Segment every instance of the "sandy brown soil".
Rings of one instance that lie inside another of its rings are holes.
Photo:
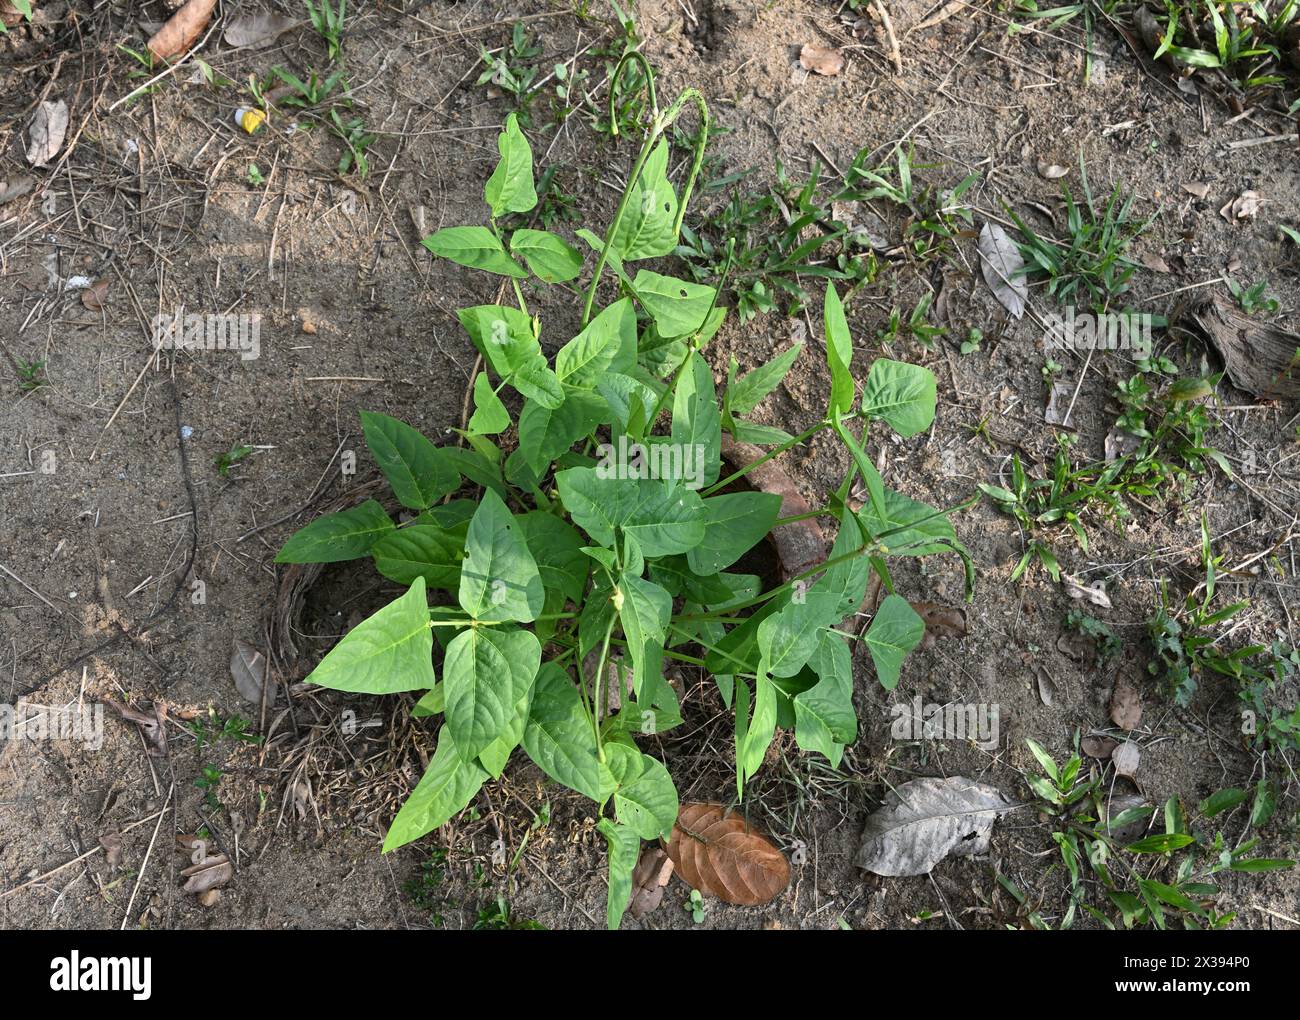
[[[504,47],[519,15],[540,44],[539,72],[615,39],[603,11],[585,19],[547,3],[358,4],[344,52],[360,114],[378,135],[367,180],[336,173],[339,145],[321,132],[288,131],[289,115],[250,138],[232,123],[251,73],[325,66],[322,43],[309,29],[289,31],[267,49],[233,50],[214,32],[201,56],[230,87],[213,89],[184,67],[138,100],[113,106],[143,81],[117,44],[139,48],[162,3],[101,7],[58,1],[0,47],[0,181],[32,172],[36,190],[0,207],[0,566],[0,700],[69,707],[101,697],[169,705],[167,756],[151,758],[137,729],[106,713],[100,749],[69,740],[0,743],[0,925],[7,927],[467,927],[504,896],[514,916],[554,927],[599,925],[604,913],[604,848],[588,803],[549,782],[520,754],[459,820],[402,852],[380,857],[382,833],[434,744],[403,698],[363,699],[295,687],[272,706],[243,700],[230,679],[233,641],[267,648],[267,614],[279,591],[273,556],[288,534],[369,476],[357,412],[381,409],[445,440],[460,423],[475,352],[453,313],[495,296],[484,276],[430,259],[417,230],[475,221],[509,99],[479,85],[478,46]],[[1010,584],[1024,542],[1015,522],[985,502],[955,522],[980,571],[966,637],[914,654],[896,691],[886,693],[857,661],[861,738],[837,774],[781,737],[747,801],[751,815],[785,850],[803,849],[790,889],[766,909],[708,907],[705,924],[720,927],[995,927],[1024,920],[995,880],[1001,873],[1027,892],[1048,922],[1059,922],[1068,889],[1049,830],[1026,810],[999,823],[988,856],[947,861],[925,878],[865,878],[853,865],[863,819],[890,787],[916,775],[973,775],[1024,798],[1029,737],[1062,759],[1077,730],[1105,729],[1111,683],[1123,674],[1144,693],[1142,789],[1155,804],[1276,776],[1285,792],[1264,847],[1273,857],[1295,852],[1297,787],[1291,761],[1243,748],[1231,686],[1210,679],[1190,709],[1176,709],[1146,673],[1145,627],[1162,580],[1181,592],[1195,584],[1201,513],[1230,565],[1273,547],[1268,569],[1222,581],[1226,593],[1253,601],[1232,642],[1298,641],[1296,407],[1261,403],[1224,383],[1214,412],[1216,446],[1255,474],[1200,476],[1188,499],[1150,505],[1122,529],[1095,522],[1088,553],[1061,537],[1053,543],[1068,572],[1106,585],[1114,607],[1092,611],[1126,641],[1121,658],[1103,671],[1061,639],[1066,611],[1079,605],[1037,568]],[[1094,44],[1107,73],[1084,85],[1081,31],[1009,35],[999,5],[973,4],[931,27],[917,28],[940,4],[890,1],[902,73],[891,64],[884,30],[825,3],[647,0],[634,9],[663,96],[697,85],[728,132],[715,143],[722,170],[755,168],[748,189],[771,179],[774,158],[799,178],[818,160],[842,171],[859,151],[914,143],[920,181],[944,189],[975,171],[977,223],[1012,206],[1049,234],[1060,189],[1037,172],[1038,161],[1077,168],[1080,150],[1099,193],[1121,182],[1157,220],[1138,248],[1170,271],[1137,274],[1132,305],[1168,315],[1223,276],[1271,283],[1282,323],[1297,328],[1300,264],[1276,229],[1300,215],[1296,144],[1232,145],[1296,127],[1262,106],[1240,118],[1208,77],[1187,91],[1105,26]],[[943,289],[953,339],[978,326],[986,338],[978,354],[897,341],[891,355],[929,365],[940,381],[939,417],[925,435],[874,444],[886,482],[915,498],[946,507],[997,479],[1013,449],[1039,464],[1051,455],[1040,330],[1030,318],[1010,322],[979,277],[973,238],[963,238],[950,260],[922,262],[896,253],[849,307],[861,369],[871,362],[890,311]],[[552,124],[541,101],[530,133],[538,158],[600,223],[635,152],[595,134],[581,116]],[[709,680],[683,674],[688,725],[657,742],[685,800],[730,798],[731,725]],[[306,590],[295,660],[276,661],[289,685],[298,682],[347,627],[393,594],[365,565],[339,565]],[[889,705],[918,696],[1002,706],[999,746],[891,739]],[[261,356],[152,351],[150,321],[176,309],[261,314]],[[1080,449],[1099,458],[1128,358],[1064,356]],[[1297,927],[1300,880],[1292,873],[1227,878],[1221,904],[1242,927]],[[173,835],[203,829],[236,861],[236,875],[210,908],[181,893]],[[816,343],[760,416],[794,433],[819,418],[828,386]],[[706,352],[719,375],[732,355],[748,370],[788,344],[793,322],[775,314],[727,326]],[[43,97],[68,101],[70,149],[51,167],[30,172],[23,155],[28,116]],[[956,559],[899,567],[901,593],[959,606],[963,579]],[[843,476],[844,452],[820,440],[783,463],[816,502]],[[244,717],[263,742],[197,742],[185,720]],[[806,42],[843,47],[848,63],[836,77],[807,76],[796,64]],[[578,309],[561,293],[541,303],[550,352],[572,333]],[[1160,348],[1190,372],[1219,364],[1202,342],[1166,338]],[[107,300],[94,310],[50,275],[108,280]],[[647,926],[690,926],[677,880]],[[1251,188],[1266,198],[1255,219],[1228,223],[1219,207]],[[44,363],[48,386],[21,392],[8,360]],[[222,475],[215,459],[240,444],[256,450]],[[222,772],[214,803],[196,783],[208,766]],[[696,216],[726,200],[705,190]],[[345,712],[369,726],[344,734]],[[355,449],[359,475],[339,472]],[[1208,183],[1204,200],[1182,186]]]

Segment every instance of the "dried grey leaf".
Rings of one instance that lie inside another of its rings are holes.
[[[1071,598],[1088,600],[1092,604],[1104,608],[1111,608],[1112,604],[1105,590],[1104,582],[1098,581],[1092,585],[1087,585],[1075,577],[1067,573],[1062,575],[1064,588]]]
[[[1053,164],[1039,158],[1036,164],[1036,168],[1040,177],[1049,180],[1054,180],[1066,176],[1069,172],[1068,168],[1057,164]]]
[[[801,49],[799,59],[803,68],[823,76],[831,76],[838,75],[844,66],[844,58],[840,50],[834,48],[824,47],[813,44],[806,44]]]
[[[266,46],[273,42],[282,34],[298,24],[298,20],[284,15],[272,12],[247,15],[234,19],[226,29],[223,36],[227,45],[238,48]]]
[[[69,110],[65,101],[47,101],[41,103],[35,112],[29,127],[29,140],[26,153],[28,161],[35,167],[45,166],[61,150],[69,122]]]
[[[1131,778],[1135,777],[1140,765],[1140,751],[1137,744],[1131,741],[1127,741],[1114,748],[1111,754],[1111,760],[1114,765],[1118,775]]]
[[[992,827],[999,815],[1020,806],[996,788],[964,777],[957,776],[944,779],[924,778],[908,782],[887,794],[884,804],[868,817],[856,861],[857,866],[879,875],[896,876],[928,874],[939,861],[950,855],[967,856],[987,851]]]
[[[1018,275],[1025,265],[1018,248],[1003,228],[993,222],[987,222],[982,229],[979,237],[978,248],[984,280],[999,301],[1015,319],[1020,319],[1023,315],[1028,295],[1028,284],[1023,275]]]
[[[28,175],[0,181],[0,205],[10,202],[31,192],[35,185],[35,180]]]
[[[260,651],[244,641],[237,639],[234,642],[234,649],[230,662],[231,671],[237,691],[246,701],[261,705],[266,674],[266,658]]]

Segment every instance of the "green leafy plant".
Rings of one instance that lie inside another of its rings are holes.
[[[310,22],[317,33],[326,44],[329,60],[333,62],[338,60],[341,53],[346,13],[346,0],[338,0],[337,8],[333,7],[329,0],[319,0],[319,4],[313,4],[312,0],[304,0]]]
[[[1254,838],[1229,846],[1222,832],[1191,827],[1180,799],[1171,796],[1163,806],[1164,831],[1135,838],[1118,836],[1156,813],[1152,806],[1140,805],[1110,812],[1112,792],[1095,765],[1085,772],[1076,734],[1074,754],[1061,766],[1034,740],[1025,741],[1044,773],[1025,775],[1042,813],[1053,825],[1052,837],[1070,882],[1070,900],[1059,927],[1070,928],[1080,908],[1106,928],[1153,927],[1164,930],[1174,918],[1190,929],[1216,929],[1228,926],[1235,915],[1218,913],[1215,904],[1222,888],[1210,878],[1225,871],[1256,873],[1294,867],[1291,859],[1249,857],[1260,840]],[[1196,812],[1207,821],[1251,798],[1247,790],[1219,790],[1199,804]],[[1257,785],[1248,824],[1257,829],[1268,821],[1276,807],[1276,793],[1266,780]],[[1161,882],[1143,861],[1164,857],[1173,871]],[[1103,891],[1107,903],[1089,903],[1091,885]],[[1028,918],[1032,927],[1048,927],[1037,912]],[[1085,868],[1093,874],[1095,883],[1084,881]]]
[[[201,715],[186,723],[186,727],[196,739],[196,745],[200,750],[205,746],[218,743],[223,740],[229,740],[240,743],[260,743],[262,738],[249,731],[250,722],[237,715],[222,719],[210,708],[206,716]]]
[[[223,777],[220,769],[213,765],[205,765],[201,771],[200,777],[194,781],[194,786],[203,791],[205,801],[210,809],[215,811],[220,809],[221,805],[217,792]]]
[[[1248,287],[1244,286],[1231,277],[1227,277],[1226,281],[1230,291],[1244,312],[1250,316],[1264,313],[1271,314],[1276,313],[1280,308],[1280,302],[1268,292],[1268,280],[1260,281]]]
[[[516,22],[513,27],[510,44],[495,53],[480,45],[479,59],[485,68],[475,83],[481,86],[490,84],[513,98],[517,110],[521,115],[526,125],[529,121],[530,94],[537,76],[537,68],[527,63],[540,55],[542,49],[528,38],[524,23]]]
[[[229,476],[229,472],[232,467],[255,451],[255,447],[244,445],[236,445],[226,452],[219,455],[215,460],[214,464],[219,475],[224,478]]]
[[[22,392],[31,392],[49,384],[45,374],[45,361],[22,361],[17,364],[18,385]]]
[[[518,304],[465,307],[458,316],[486,366],[473,380],[473,411],[460,447],[437,447],[409,425],[380,413],[362,413],[365,440],[396,499],[415,515],[399,528],[376,500],[320,518],[293,535],[278,554],[278,562],[332,562],[371,557],[380,573],[409,589],[345,635],[307,679],[326,688],[375,694],[421,691],[416,715],[444,718],[428,770],[389,827],[386,851],[421,837],[464,809],[519,745],[550,778],[596,801],[609,851],[608,925],[619,926],[642,842],[669,834],[677,816],[678,793],[664,764],[638,747],[637,738],[663,733],[682,722],[677,696],[662,674],[665,658],[701,667],[714,676],[723,701],[734,709],[737,796],[760,768],[779,725],[794,728],[797,745],[837,763],[855,735],[850,640],[864,640],[883,686],[897,685],[904,659],[925,634],[922,619],[894,589],[886,559],[952,552],[960,556],[969,595],[974,569],[948,515],[886,488],[865,448],[867,427],[879,421],[907,439],[931,427],[937,384],[928,369],[882,358],[873,362],[861,387],[850,370],[853,347],[839,295],[827,287],[824,312],[830,396],[823,418],[795,437],[745,419],[775,389],[803,348],[799,345],[740,378],[733,363],[721,402],[701,350],[725,320],[717,289],[630,265],[673,253],[707,138],[708,109],[694,88],[659,108],[649,66],[634,52],[645,73],[650,122],[616,210],[602,237],[583,227],[575,234],[595,254],[577,333],[548,360],[540,344],[542,322],[528,308],[524,287],[567,286],[583,272],[584,258],[568,239],[519,224],[537,205],[531,146],[512,113],[498,139],[500,160],[485,186],[488,224],[441,229],[423,242],[435,256],[509,280]],[[780,523],[781,495],[742,488],[753,468],[829,429],[847,449],[851,466],[825,507],[809,513],[839,524],[828,561],[765,590],[760,576],[730,570]],[[680,193],[668,177],[670,128],[688,104],[697,110],[703,127]],[[860,606],[874,570],[887,592],[861,639],[838,629]],[[727,473],[720,453],[724,430],[737,439],[767,443],[769,451]],[[857,513],[847,499],[860,473],[870,497]],[[501,397],[508,386],[523,403],[516,418]],[[518,443],[509,453],[497,438],[514,428]],[[616,287],[598,307],[606,268]],[[441,678],[434,672],[434,643],[441,651]]]
[[[685,911],[690,914],[694,924],[702,924],[705,919],[705,904],[702,895],[699,890],[692,889],[690,895],[683,906]]]
[[[1132,213],[1136,194],[1124,197],[1118,183],[1103,206],[1099,206],[1094,197],[1081,153],[1080,176],[1084,202],[1076,202],[1068,186],[1062,181],[1068,242],[1059,242],[1040,236],[1014,210],[1006,209],[1024,239],[1016,242],[1026,263],[1023,273],[1047,278],[1047,293],[1061,303],[1104,310],[1109,301],[1128,290],[1130,280],[1139,265],[1126,256],[1130,245],[1152,225],[1157,213],[1145,220],[1137,220]]]

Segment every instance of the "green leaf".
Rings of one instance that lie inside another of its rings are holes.
[[[1201,814],[1208,818],[1239,805],[1245,801],[1249,795],[1246,790],[1237,788],[1230,788],[1217,791],[1201,801],[1198,808]]]
[[[524,395],[550,407],[558,407],[565,397],[559,381],[549,367],[533,329],[533,321],[518,309],[506,306],[486,305],[462,309],[457,313],[462,325],[494,371]]]
[[[824,309],[825,337],[828,364],[831,376],[831,387],[828,411],[829,418],[851,411],[856,386],[850,368],[853,351],[852,342],[841,302],[833,284],[828,282],[826,289]]]
[[[445,687],[441,684],[437,684],[422,696],[412,710],[412,717],[419,718],[435,716],[443,713],[445,709]]]
[[[453,464],[440,449],[410,425],[383,414],[363,411],[361,415],[366,442],[378,466],[385,476],[399,502],[411,509],[424,510],[460,486],[460,477]]]
[[[562,403],[556,408],[546,407],[532,400],[526,401],[520,413],[519,426],[519,447],[526,462],[535,473],[541,474],[554,461],[577,441],[590,435],[605,418],[608,408],[603,398],[587,390],[567,389]]]
[[[808,663],[819,679],[813,687],[795,695],[793,700],[796,722],[795,737],[800,748],[821,753],[829,760],[832,766],[838,768],[845,747],[856,738],[857,722],[853,704],[852,652],[843,638],[827,631],[822,631],[818,648]]]
[[[511,251],[523,258],[534,275],[546,283],[552,284],[570,281],[578,276],[582,269],[583,259],[578,251],[561,238],[547,231],[523,228],[515,231],[510,240]]]
[[[748,685],[740,677],[736,677],[736,758],[738,795],[743,791],[743,784],[755,774],[764,761],[767,750],[774,738],[777,721],[777,689],[770,679],[760,673],[755,679],[755,692],[753,714],[749,716]]]
[[[1254,858],[1234,861],[1229,867],[1232,871],[1252,873],[1289,869],[1295,865],[1295,861],[1290,859]]]
[[[608,372],[627,372],[634,365],[636,340],[636,319],[635,310],[630,299],[624,297],[599,313],[584,329],[557,352],[555,363],[556,375],[562,383],[587,390],[596,386]]]
[[[732,422],[732,433],[737,441],[761,446],[774,445],[790,442],[794,437],[787,432],[779,428],[738,420]]]
[[[902,664],[907,655],[921,642],[925,632],[924,621],[912,608],[907,600],[895,594],[889,594],[883,601],[877,610],[864,637],[880,682],[885,689],[892,690],[899,680]]]
[[[1273,781],[1266,779],[1261,779],[1256,784],[1250,819],[1251,826],[1257,829],[1262,827],[1268,823],[1276,811],[1277,805],[1277,787]]]
[[[383,845],[383,852],[387,852],[411,842],[441,826],[466,807],[489,777],[478,763],[464,758],[457,750],[448,728],[445,724],[440,733],[434,755],[424,775],[393,821]]]
[[[514,706],[514,713],[505,730],[481,751],[478,756],[479,763],[493,779],[499,779],[503,772],[513,751],[520,745],[529,718],[533,690],[531,686]]]
[[[605,746],[607,765],[615,783],[614,801],[617,818],[644,839],[652,840],[668,836],[676,820],[678,809],[678,795],[667,770],[658,760],[642,754],[639,750],[621,743],[611,743]]]
[[[606,801],[613,791],[614,781],[607,768],[599,761],[593,728],[581,702],[579,691],[567,672],[553,661],[543,665],[537,677],[528,724],[524,732],[523,743],[528,756],[550,778],[598,803]]]
[[[1146,837],[1126,847],[1128,851],[1138,853],[1161,853],[1173,851],[1194,843],[1194,838],[1188,834],[1159,834]]]
[[[422,244],[435,255],[448,259],[460,265],[519,279],[526,278],[529,274],[508,255],[497,236],[488,228],[481,226],[458,226],[443,229],[423,239]]]
[[[527,545],[531,551],[548,593],[554,591],[576,603],[582,602],[589,569],[586,557],[582,551],[583,540],[578,531],[555,515],[544,511],[534,511],[516,517],[515,522],[522,532]]]
[[[485,185],[484,200],[491,207],[493,217],[497,218],[508,212],[528,212],[537,205],[537,196],[534,187],[532,149],[518,125],[516,114],[512,113],[507,118],[505,128],[498,136],[499,163]]]
[[[780,384],[803,349],[803,344],[797,343],[770,361],[745,374],[727,388],[727,401],[730,412],[737,415],[748,414]]]
[[[633,872],[639,860],[642,840],[635,830],[628,825],[618,824],[607,818],[602,818],[596,826],[608,843],[607,930],[617,930],[631,901]]]
[[[604,375],[596,384],[596,391],[605,398],[614,420],[623,430],[634,438],[640,438],[644,434],[647,416],[657,401],[655,392],[648,386],[634,377],[618,373],[611,372]]]
[[[432,660],[432,641],[425,580],[417,577],[406,593],[351,629],[326,656],[305,681],[336,690],[382,694],[433,688],[436,681]]]
[[[872,536],[880,536],[889,531],[896,532],[880,539],[887,552],[892,555],[902,554],[920,556],[949,551],[950,547],[935,541],[940,539],[957,543],[956,533],[948,517],[936,514],[935,509],[891,489],[884,489],[884,514],[879,514],[871,503],[864,504],[857,515]]]
[[[671,254],[677,245],[676,219],[678,211],[678,198],[667,178],[669,149],[667,141],[662,138],[649,155],[635,184],[629,193],[625,208],[611,241],[611,246],[625,262]]]
[[[462,608],[476,620],[486,622],[514,621],[531,622],[539,615],[544,599],[544,590],[536,563],[508,508],[496,493],[487,491],[470,524],[466,542],[466,557],[462,565],[458,600]]]
[[[429,586],[455,592],[459,585],[461,563],[464,553],[464,540],[439,526],[414,524],[392,532],[375,544],[371,551],[377,569],[383,576],[408,586],[421,576]]]
[[[838,418],[833,420],[833,429],[848,450],[867,487],[869,496],[869,506],[873,507],[877,513],[882,513],[885,505],[884,484],[878,470],[857,440]]]
[[[573,468],[558,472],[555,477],[562,502],[576,523],[602,546],[615,545],[615,530],[620,529],[636,538],[644,555],[650,558],[687,552],[701,541],[704,535],[703,504],[697,492],[654,479],[629,479],[600,476],[612,472],[612,465],[594,468]]]
[[[701,542],[687,553],[688,564],[696,574],[706,576],[714,574],[733,564],[769,534],[780,512],[782,498],[779,494],[758,492],[737,492],[710,497],[703,500],[705,530]]]
[[[505,406],[495,392],[485,372],[480,372],[474,379],[473,395],[475,410],[468,423],[469,430],[480,435],[496,435],[506,430],[510,424],[510,416]]]
[[[619,589],[623,597],[618,613],[633,664],[633,690],[639,701],[645,688],[647,656],[647,645],[653,643],[662,649],[672,609],[672,598],[660,585],[626,573],[620,578]]]
[[[670,339],[692,333],[703,326],[714,300],[715,289],[640,269],[633,283],[633,290],[654,321],[660,337]]]
[[[395,530],[395,525],[377,501],[370,499],[351,509],[322,516],[292,535],[275,557],[276,563],[330,563],[355,559],[367,555],[381,538]]]
[[[681,451],[691,451],[690,463],[703,466],[702,476],[689,479],[691,487],[697,489],[717,481],[720,467],[721,419],[711,370],[700,354],[692,352],[685,370],[680,375],[674,394],[671,430],[671,441]]]
[[[908,438],[925,431],[933,423],[936,407],[936,381],[932,372],[923,367],[879,357],[871,366],[863,391],[861,411],[872,419],[884,420],[898,435]]]
[[[508,731],[517,714],[516,707],[532,685],[540,664],[541,647],[532,632],[514,628],[477,625],[459,633],[448,646],[443,666],[447,725],[463,757],[473,759],[485,748]]]

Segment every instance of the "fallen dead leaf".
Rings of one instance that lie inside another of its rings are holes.
[[[100,702],[112,710],[121,718],[138,726],[146,742],[148,754],[152,757],[167,757],[168,745],[165,725],[167,710],[166,705],[161,702],[154,703],[150,710],[146,711],[104,697]]]
[[[81,300],[84,307],[91,311],[100,311],[106,305],[110,282],[109,278],[102,278],[81,292]]]
[[[1129,731],[1134,730],[1140,723],[1142,715],[1141,699],[1136,689],[1123,677],[1116,681],[1110,700],[1110,717],[1116,726]]]
[[[1052,381],[1047,403],[1044,412],[1044,420],[1047,424],[1060,425],[1067,428],[1071,427],[1069,422],[1070,412],[1070,401],[1073,395],[1074,388],[1066,379],[1056,376]]]
[[[227,45],[238,48],[265,46],[276,40],[280,35],[299,24],[297,19],[273,12],[241,16],[233,20],[224,31],[223,38]]]
[[[123,858],[122,836],[118,830],[114,829],[106,832],[99,837],[99,841],[106,853],[106,860],[110,869],[115,872],[120,868]]]
[[[806,44],[801,49],[799,59],[801,64],[806,70],[811,71],[823,76],[831,76],[838,75],[844,66],[844,58],[840,50],[834,48],[824,47],[813,44]]]
[[[236,688],[241,697],[250,702],[260,705],[263,699],[263,692],[266,674],[266,657],[257,649],[243,640],[235,639],[234,648],[230,662],[231,671]]]
[[[1192,196],[1198,199],[1203,200],[1207,198],[1211,190],[1211,186],[1208,182],[1200,181],[1185,183],[1181,185],[1183,191]]]
[[[1165,274],[1169,274],[1173,271],[1169,265],[1162,256],[1156,253],[1143,252],[1139,254],[1139,260],[1145,267],[1154,272]]]
[[[182,870],[179,875],[186,880],[180,888],[183,893],[199,894],[225,886],[234,876],[234,868],[225,854],[217,854],[205,858],[201,861]]]
[[[189,0],[148,40],[147,48],[156,59],[165,60],[187,52],[198,39],[209,23],[216,5],[216,0]]]
[[[1137,744],[1131,741],[1126,741],[1113,749],[1111,759],[1118,775],[1130,778],[1135,778],[1140,765],[1140,751]]]
[[[1037,682],[1037,688],[1040,699],[1045,706],[1052,706],[1055,694],[1055,682],[1043,667],[1038,667],[1036,672]]]
[[[658,908],[662,899],[664,890],[674,871],[674,862],[661,847],[647,846],[643,851],[633,872],[632,881],[633,886],[629,909],[634,918],[639,919]]]
[[[1028,283],[1024,276],[1018,274],[1025,265],[1018,248],[1003,228],[995,223],[987,222],[981,230],[978,244],[983,278],[998,300],[1014,318],[1019,319],[1023,316],[1028,294]]]
[[[1135,452],[1141,444],[1141,438],[1116,426],[1111,428],[1104,440],[1104,452],[1106,461],[1110,462]]]
[[[1230,223],[1235,223],[1255,218],[1261,205],[1265,201],[1259,193],[1252,190],[1246,190],[1226,204],[1219,210],[1219,214]]]
[[[62,147],[69,121],[69,111],[66,102],[46,100],[38,106],[29,125],[27,153],[27,159],[33,166],[40,167],[49,163]]]
[[[1098,581],[1091,585],[1086,585],[1074,576],[1067,573],[1062,575],[1063,586],[1070,597],[1076,599],[1086,599],[1092,604],[1104,608],[1112,608],[1112,603],[1105,590],[1104,582]]]
[[[679,875],[694,889],[736,905],[755,906],[770,902],[789,885],[790,866],[783,854],[766,838],[750,827],[742,816],[730,812],[723,804],[688,803],[682,805],[665,849]]]
[[[824,561],[828,546],[825,536],[814,518],[778,526],[771,533],[771,539],[776,548],[782,582],[786,582]],[[757,490],[781,495],[783,501],[780,510],[781,517],[794,517],[811,513],[811,508],[796,487],[789,475],[772,458],[752,469],[747,476],[748,481]],[[737,442],[724,433],[722,443],[722,456],[735,471],[763,458],[767,452],[750,444]]]
[[[0,181],[0,205],[10,202],[31,192],[35,185],[35,179],[29,176],[21,176],[4,181]]]
[[[910,603],[911,607],[922,619],[925,625],[925,631],[921,645],[922,649],[931,647],[937,640],[944,639],[960,640],[968,635],[968,622],[964,610],[932,602],[919,601]]]
[[[999,815],[1020,806],[995,787],[960,776],[944,778],[923,778],[910,781],[887,792],[883,805],[867,817],[861,846],[855,861],[859,868],[884,876],[922,875],[928,873],[947,856],[968,856],[987,852],[993,824]]]
[[[1101,760],[1109,759],[1112,753],[1119,743],[1114,738],[1098,735],[1088,735],[1081,740],[1081,748],[1087,756]]]
[[[1066,176],[1069,172],[1068,168],[1057,164],[1052,164],[1040,158],[1037,161],[1036,168],[1039,176],[1045,179],[1050,180],[1058,179]]]

